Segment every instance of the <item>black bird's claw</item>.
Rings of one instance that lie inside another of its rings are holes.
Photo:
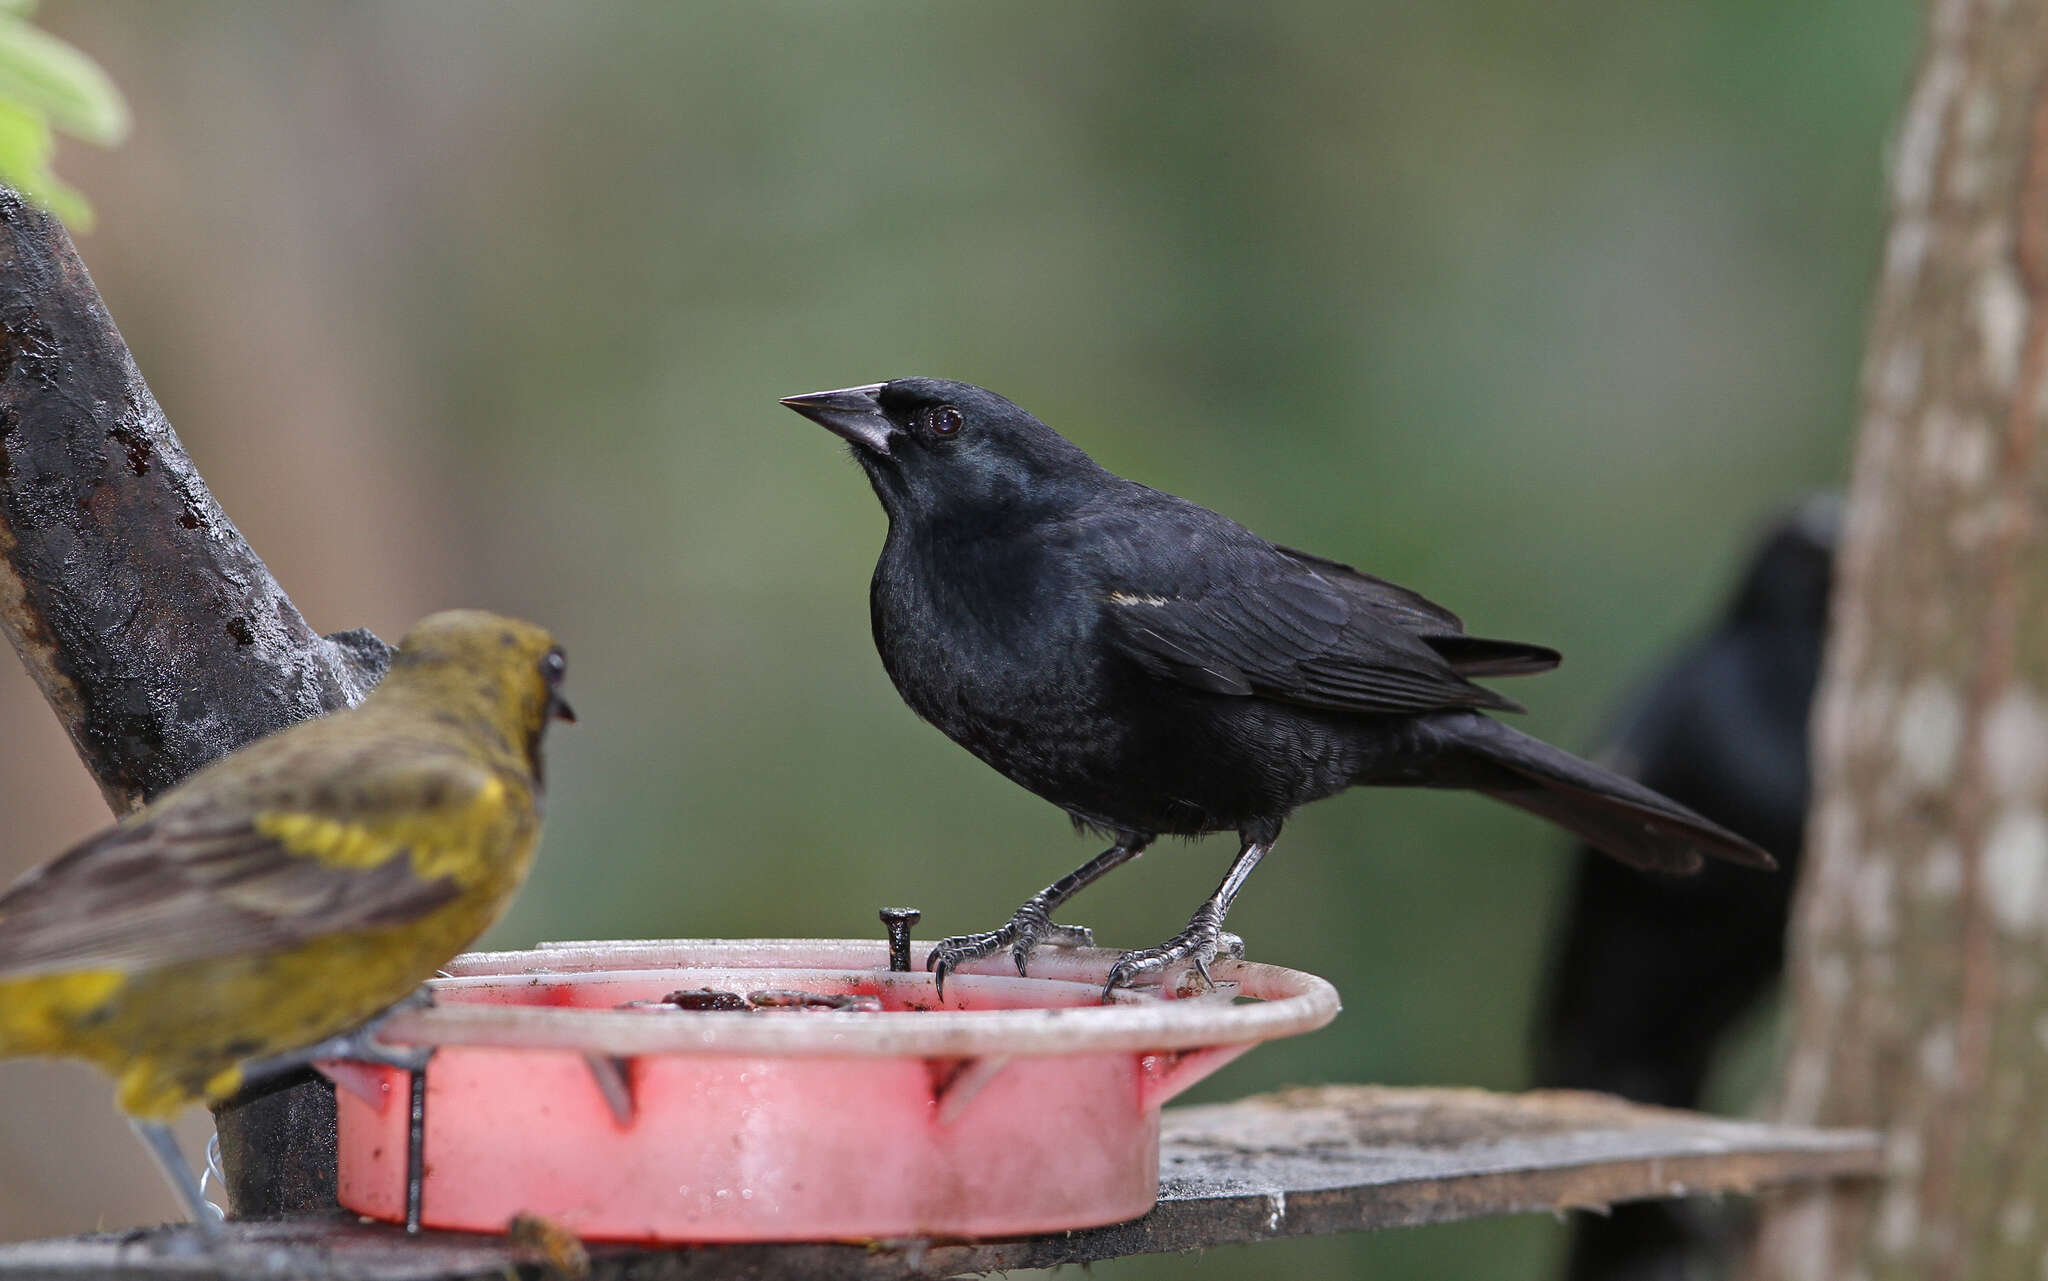
[[[1021,906],[1007,924],[997,930],[947,938],[934,945],[927,957],[926,968],[935,974],[938,993],[942,997],[946,978],[961,965],[1008,948],[1020,977],[1028,977],[1028,961],[1032,952],[1041,945],[1093,946],[1093,932],[1084,927],[1053,924],[1043,905],[1033,898]]]
[[[1221,931],[1220,916],[1206,903],[1184,931],[1159,946],[1124,953],[1112,967],[1102,992],[1102,1003],[1108,1003],[1115,990],[1132,986],[1140,976],[1160,971],[1177,962],[1188,961],[1201,987],[1213,991],[1216,985],[1209,971],[1209,964],[1219,956],[1241,960],[1245,954],[1244,940],[1239,936]]]
[[[938,996],[942,997],[946,979],[959,965],[991,954],[1005,944],[1004,931],[989,931],[974,934],[949,937],[934,945],[927,957],[926,969],[934,973]]]
[[[1096,945],[1091,927],[1056,924],[1049,925],[1038,941],[1039,945],[1072,948],[1090,948]]]

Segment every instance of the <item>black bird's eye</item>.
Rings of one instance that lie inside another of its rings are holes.
[[[550,687],[559,685],[565,676],[566,668],[566,660],[563,651],[558,648],[549,651],[541,661],[540,668]]]
[[[956,435],[964,425],[964,415],[955,406],[943,405],[931,410],[928,419],[928,424],[933,434],[942,437],[950,437]]]

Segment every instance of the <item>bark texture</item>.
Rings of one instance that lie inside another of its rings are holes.
[[[1767,1213],[1753,1273],[1768,1278],[2041,1277],[2048,1252],[2048,866],[2048,568],[2042,524],[2048,472],[2039,433],[2048,363],[2048,0],[1935,0],[1926,50],[1897,140],[1890,195],[1892,220],[1863,380],[1862,415],[1826,672],[1816,711],[1816,806],[1793,940],[1794,1041],[1782,1088],[1784,1120],[1882,1128],[1889,1136],[1882,1180],[1792,1193]]]
[[[360,701],[389,665],[390,648],[364,630],[323,638],[314,632],[211,495],[143,380],[67,234],[56,220],[0,187],[0,625],[54,710],[112,809],[125,813],[218,757],[277,729]],[[231,1101],[217,1112],[231,1203],[239,1214],[263,1214],[333,1204],[332,1090],[309,1072],[253,1098]],[[315,1128],[293,1123],[306,1115],[327,1117],[324,1147]],[[280,1169],[306,1172],[285,1188]]]
[[[0,189],[0,624],[63,723],[85,764],[117,813],[130,809],[215,758],[283,726],[357,701],[382,673],[389,651],[367,632],[318,637],[213,499],[150,393],[60,223]]]

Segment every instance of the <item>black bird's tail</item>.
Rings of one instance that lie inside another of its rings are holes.
[[[1490,718],[1471,714],[1459,727],[1455,739],[1466,756],[1481,767],[1481,775],[1468,786],[1549,820],[1603,852],[1632,865],[1672,873],[1697,872],[1704,854],[1758,868],[1775,868],[1775,861],[1757,846],[1657,792]]]

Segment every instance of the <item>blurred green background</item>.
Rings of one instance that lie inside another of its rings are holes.
[[[121,150],[62,149],[57,167],[99,214],[81,248],[151,384],[222,501],[320,629],[368,625],[391,639],[429,608],[472,603],[542,619],[567,639],[581,727],[555,736],[544,857],[493,944],[553,937],[875,933],[878,904],[916,902],[930,934],[984,928],[1093,850],[1060,817],[915,721],[889,687],[870,646],[865,592],[883,516],[840,445],[774,403],[779,395],[921,372],[984,383],[1040,414],[1113,468],[1223,510],[1273,538],[1353,561],[1452,605],[1476,631],[1555,644],[1569,657],[1557,675],[1517,686],[1535,733],[1587,747],[1606,703],[1714,606],[1757,523],[1791,497],[1841,478],[1882,209],[1882,150],[1910,70],[1918,12],[1903,0],[1209,3],[187,4],[48,2],[39,20],[101,61],[131,100],[136,128]],[[1304,812],[1231,917],[1259,957],[1329,976],[1347,1000],[1336,1027],[1254,1053],[1202,1087],[1205,1099],[1312,1081],[1523,1085],[1525,1021],[1565,842],[1536,822],[1471,797],[1357,791]],[[0,1233],[22,1236],[155,1219],[172,1211],[92,1072],[67,1065],[0,1065]],[[1544,1276],[1563,1233],[1538,1218],[1102,1265],[1096,1276]],[[106,813],[16,665],[0,672],[0,784],[10,873],[104,822]],[[1145,945],[1178,929],[1233,851],[1168,845],[1088,894],[1071,914],[1114,944]]]

